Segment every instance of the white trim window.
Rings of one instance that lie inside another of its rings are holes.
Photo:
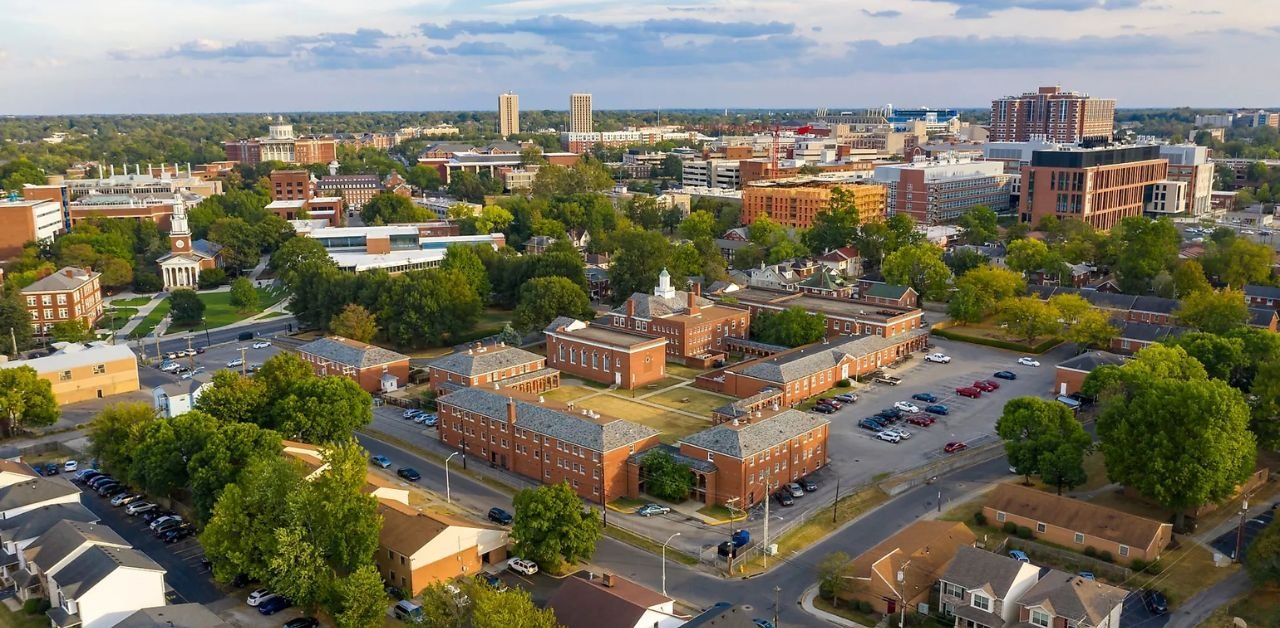
[[[986,596],[976,592],[971,594],[971,606],[983,611],[990,612],[992,607],[992,599]]]
[[[1029,618],[1032,624],[1041,628],[1049,628],[1052,622],[1052,617],[1047,613],[1038,609],[1030,609]]]

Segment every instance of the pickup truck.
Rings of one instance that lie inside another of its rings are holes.
[[[889,375],[881,375],[876,377],[872,380],[877,383],[888,384],[886,385],[896,386],[902,383],[902,379],[898,377]]]
[[[950,362],[952,358],[942,353],[935,352],[925,355],[925,360],[930,362],[941,363],[945,364]]]

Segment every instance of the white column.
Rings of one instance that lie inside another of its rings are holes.
[[[171,269],[167,267],[163,268],[164,279],[164,283],[166,290],[172,286],[171,273]]]

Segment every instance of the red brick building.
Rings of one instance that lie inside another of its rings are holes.
[[[310,171],[301,169],[291,170],[273,170],[270,175],[270,191],[272,201],[289,200],[310,200],[314,195],[314,189],[315,181]]]
[[[908,332],[922,327],[923,311],[913,306],[890,305],[865,301],[830,298],[804,293],[786,292],[757,288],[749,288],[726,294],[736,299],[738,304],[748,308],[754,317],[762,312],[777,313],[793,307],[799,307],[812,314],[822,313],[826,317],[827,337],[871,335],[889,337]]]
[[[299,356],[312,366],[317,375],[324,376],[339,375],[348,377],[358,383],[362,389],[372,393],[393,391],[408,383],[409,369],[409,357],[380,347],[337,336],[331,336],[313,341],[296,349]]]
[[[462,387],[490,387],[495,384],[532,394],[536,394],[559,387],[559,372],[552,368],[548,368],[544,357],[515,347],[500,344],[477,346],[442,357],[428,364],[430,388],[440,394]]]
[[[1048,141],[1058,143],[1075,143],[1090,139],[1108,141],[1112,138],[1116,100],[1095,98],[1076,92],[1065,92],[1055,85],[1017,96],[1008,96],[992,101],[989,135],[990,142],[1029,142],[1033,136],[1044,136]]]
[[[890,337],[872,336],[851,337],[836,341],[828,340],[735,365],[721,371],[716,378],[698,377],[698,387],[739,398],[747,398],[767,388],[782,390],[782,405],[792,405],[830,390],[842,379],[853,379],[894,363],[911,352],[924,349],[928,336],[928,329],[916,329]]]
[[[557,403],[532,401],[508,390],[497,391],[484,388],[464,388],[438,398],[439,416],[438,433],[443,444],[498,467],[547,484],[569,483],[582,498],[603,503],[628,493],[627,459],[631,455],[657,445],[659,432],[647,426],[585,410],[575,411]]]
[[[662,379],[666,376],[665,365],[667,340],[590,324],[566,317],[559,317],[544,330],[547,350],[547,363],[552,367],[566,373],[608,385],[614,385],[624,389],[633,389]]]
[[[1022,222],[1036,224],[1049,215],[1061,220],[1071,218],[1080,220],[1100,230],[1109,230],[1126,217],[1141,216],[1147,203],[1152,197],[1153,186],[1168,177],[1168,161],[1160,156],[1159,146],[1136,146],[1034,151],[1030,165],[1022,167],[1019,213]]]
[[[671,286],[670,275],[664,268],[659,277],[659,283],[653,294],[635,293],[621,306],[611,311],[608,317],[610,327],[667,339],[666,353],[669,359],[684,362],[691,365],[706,366],[724,357],[724,338],[729,337],[746,338],[749,333],[749,312],[745,309],[721,305],[702,297],[698,285],[690,292],[676,290]]]
[[[887,186],[865,181],[846,181],[826,180],[805,176],[792,178],[759,181],[743,186],[741,220],[742,224],[749,225],[762,216],[767,216],[775,222],[785,227],[806,229],[811,227],[818,213],[830,209],[832,189],[842,188],[852,201],[862,223],[884,221],[886,214]]]
[[[1064,361],[1055,367],[1056,374],[1053,393],[1059,395],[1069,395],[1079,392],[1086,378],[1094,370],[1103,366],[1119,366],[1124,364],[1125,357],[1103,351],[1090,351]]]
[[[54,324],[79,319],[88,329],[93,329],[97,321],[102,317],[104,309],[100,283],[101,274],[85,269],[66,267],[21,289],[21,296],[32,321],[33,333],[40,335],[47,334]]]

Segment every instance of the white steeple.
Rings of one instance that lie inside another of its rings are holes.
[[[671,276],[665,267],[659,275],[659,284],[654,290],[654,295],[666,299],[672,299],[676,296],[676,292],[671,283]]]
[[[182,203],[176,203],[171,218],[171,228],[170,235],[190,235],[185,208]]]

